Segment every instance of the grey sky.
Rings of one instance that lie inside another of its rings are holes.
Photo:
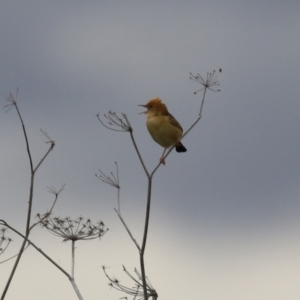
[[[221,93],[207,93],[202,119],[183,141],[188,150],[185,154],[172,153],[154,177],[153,196],[146,264],[150,280],[162,299],[240,300],[299,299],[300,249],[299,235],[300,225],[299,185],[300,173],[299,147],[300,43],[300,3],[296,1],[211,1],[201,3],[197,1],[148,2],[144,1],[11,1],[0,4],[0,91],[4,105],[5,96],[19,88],[18,104],[25,122],[35,163],[42,157],[48,147],[39,129],[47,131],[57,144],[37,174],[34,213],[44,213],[51,204],[52,197],[45,187],[53,185],[58,188],[66,182],[66,189],[61,195],[53,214],[90,217],[95,221],[101,219],[111,229],[102,240],[78,244],[77,280],[85,299],[118,299],[124,295],[110,289],[100,267],[107,264],[109,273],[125,283],[127,279],[121,270],[124,263],[129,271],[139,266],[138,254],[113,210],[116,205],[116,191],[94,178],[99,167],[106,173],[115,170],[114,161],[119,163],[122,213],[137,239],[141,239],[146,197],[146,178],[135,153],[128,134],[108,131],[99,124],[95,114],[112,110],[126,113],[133,127],[136,140],[148,168],[153,170],[163,150],[153,142],[145,127],[145,115],[138,115],[142,110],[137,105],[159,96],[186,130],[196,118],[202,94],[192,94],[201,87],[189,79],[189,72],[205,76],[207,71],[222,68],[223,72],[218,75]],[[0,120],[1,162],[0,185],[2,195],[0,217],[23,231],[28,194],[29,168],[21,127],[14,109],[6,113],[2,110]],[[67,279],[30,248],[25,254],[6,299],[77,299]],[[41,229],[35,229],[31,238],[66,268],[70,267],[70,247]],[[0,265],[0,289],[8,276],[12,263]],[[10,233],[15,240],[5,257],[19,248],[20,241]]]

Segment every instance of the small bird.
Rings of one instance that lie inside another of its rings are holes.
[[[187,150],[180,141],[179,141],[182,135],[183,130],[181,126],[177,120],[168,112],[166,105],[162,102],[160,98],[154,98],[145,105],[138,105],[147,108],[147,111],[140,113],[145,113],[147,117],[146,125],[149,132],[153,139],[160,145],[165,148],[161,157],[160,162],[165,165],[164,157],[165,151],[174,144],[177,152],[186,152]]]

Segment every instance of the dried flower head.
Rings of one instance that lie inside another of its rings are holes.
[[[118,170],[118,166],[117,162],[115,162],[116,166],[116,177],[113,172],[109,173],[111,174],[111,177],[106,175],[99,169],[100,174],[95,174],[97,178],[98,178],[103,182],[109,184],[109,185],[118,189],[120,189],[119,179]]]
[[[192,75],[194,74],[190,73],[190,79],[199,83],[204,87],[199,90],[197,90],[197,91],[193,93],[196,94],[200,91],[204,89],[208,89],[215,92],[219,92],[221,90],[214,88],[219,86],[219,82],[215,79],[217,79],[216,70],[211,71],[213,72],[207,72],[207,74],[205,80],[199,73],[196,75]],[[217,70],[221,73],[222,71],[222,69]]]
[[[134,297],[133,299],[140,300],[145,299],[144,297],[143,286],[142,277],[140,273],[139,273],[137,269],[134,270],[136,277],[132,276],[126,269],[123,265],[123,269],[126,274],[134,283],[134,287],[128,287],[121,284],[119,280],[114,277],[111,277],[107,274],[105,265],[104,267],[103,265],[103,270],[106,276],[109,280],[110,281],[108,285],[113,288],[115,289],[123,292]],[[156,300],[158,297],[158,295],[148,279],[147,277],[146,279],[147,299],[153,298],[152,299],[152,300]],[[127,296],[122,299],[127,299]]]
[[[118,166],[117,162],[115,162],[116,166],[116,174],[115,176],[113,172],[111,172],[111,177],[106,175],[99,169],[100,174],[95,174],[97,178],[99,178],[102,182],[106,183],[111,186],[116,188],[118,192],[117,198],[118,200],[118,207],[117,211],[119,215],[121,213],[120,202],[120,190],[119,177]]]
[[[123,113],[122,112],[122,117],[119,117],[115,112],[111,111],[110,111],[106,114],[104,114],[104,117],[107,119],[108,125],[107,125],[101,120],[99,112],[97,115],[98,120],[100,121],[103,126],[109,129],[114,131],[125,132],[132,132],[132,128],[128,120],[126,115]],[[121,129],[116,129],[116,128],[120,128]]]
[[[12,107],[17,105],[18,89],[17,90],[15,98],[12,94],[11,92],[7,98],[6,96],[6,102],[7,102],[9,103],[5,105],[4,108],[8,108],[6,110],[7,113]]]
[[[94,225],[90,219],[86,219],[86,220],[82,217],[78,217],[77,219],[73,220],[69,217],[62,218],[58,217],[51,218],[50,214],[46,217],[38,215],[37,217],[40,219],[40,225],[45,228],[54,235],[63,238],[63,242],[64,241],[91,240],[96,238],[100,238],[109,230],[105,226],[103,222],[101,221]]]
[[[0,255],[4,253],[4,252],[8,247],[11,242],[12,242],[12,239],[6,236],[7,229],[5,228],[1,228],[0,231]]]

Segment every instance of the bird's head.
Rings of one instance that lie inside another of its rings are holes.
[[[166,105],[163,103],[162,102],[160,98],[155,98],[151,100],[145,105],[138,105],[147,108],[147,111],[142,112],[139,114],[144,113],[147,115],[167,115],[168,113],[168,111]]]

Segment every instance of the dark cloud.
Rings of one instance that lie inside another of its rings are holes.
[[[39,129],[46,130],[56,142],[56,146],[37,174],[34,213],[46,211],[52,198],[47,192],[46,186],[67,184],[55,213],[89,216],[102,219],[112,231],[96,254],[85,245],[86,257],[101,254],[101,264],[111,264],[114,273],[123,263],[138,267],[138,257],[133,257],[133,246],[113,211],[116,204],[116,191],[101,183],[94,175],[99,168],[108,173],[115,169],[114,161],[119,163],[123,213],[135,235],[141,237],[145,207],[146,179],[127,133],[111,132],[101,126],[96,117],[110,110],[126,113],[133,127],[136,140],[148,168],[153,170],[162,152],[161,147],[154,143],[146,129],[144,116],[138,106],[157,96],[161,97],[186,130],[196,118],[199,110],[201,94],[193,95],[201,87],[189,79],[189,72],[205,76],[207,71],[222,68],[222,73],[218,74],[221,93],[207,93],[202,119],[185,139],[184,143],[188,150],[185,154],[170,153],[165,167],[161,167],[154,176],[152,209],[147,256],[150,278],[160,294],[168,293],[168,297],[180,298],[175,286],[184,286],[181,292],[187,298],[232,299],[245,295],[242,299],[277,299],[300,294],[294,283],[297,271],[290,266],[297,265],[299,246],[297,242],[299,184],[299,83],[299,3],[268,2],[241,3],[236,1],[201,3],[194,1],[187,3],[98,2],[81,3],[53,1],[48,2],[15,0],[2,4],[0,14],[0,88],[3,99],[19,87],[19,104],[28,132],[35,165],[49,147]],[[0,117],[2,216],[20,228],[26,223],[24,213],[28,196],[29,168],[21,126],[13,109]],[[22,268],[8,299],[17,299],[21,290],[32,299],[32,286],[19,281],[27,270]],[[104,284],[94,295],[82,277],[82,286],[91,299],[105,293],[109,299],[120,296],[109,292]],[[67,261],[53,245],[44,240],[44,244],[58,260]],[[0,281],[4,282],[11,266],[5,266],[5,271],[1,272]],[[44,298],[46,277],[39,285]],[[35,235],[37,242],[44,237],[40,232]],[[99,268],[92,275],[98,278]],[[96,263],[85,259],[86,265]],[[32,259],[37,255],[30,249]]]

